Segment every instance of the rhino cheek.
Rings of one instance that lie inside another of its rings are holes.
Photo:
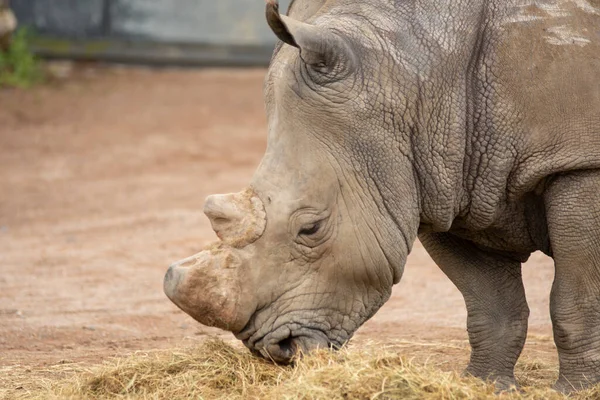
[[[168,270],[164,280],[164,290],[166,295],[181,309],[203,325],[211,326],[233,332],[239,332],[246,324],[255,308],[253,298],[247,295],[248,291],[242,289],[239,273],[240,261],[230,250],[207,250],[174,264]]]

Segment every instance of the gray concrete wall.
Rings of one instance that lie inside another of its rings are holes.
[[[162,59],[168,63],[180,58],[185,63],[186,53],[189,61],[202,64],[201,59],[206,58],[207,62],[230,59],[232,64],[236,64],[236,58],[242,59],[241,64],[268,63],[268,55],[275,43],[275,37],[269,30],[264,17],[265,0],[20,0],[12,0],[11,4],[21,24],[33,27],[39,35],[37,46],[40,53],[44,55],[108,58],[117,58],[118,53],[146,53],[156,62]],[[291,0],[280,0],[281,8],[286,10]],[[248,62],[254,53],[254,61]],[[143,62],[145,57],[136,56]]]

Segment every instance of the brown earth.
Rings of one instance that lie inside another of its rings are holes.
[[[26,91],[0,90],[0,370],[46,371],[55,364],[73,362],[96,363],[111,356],[129,353],[135,350],[181,346],[212,335],[233,336],[199,325],[168,301],[162,291],[162,277],[169,263],[194,253],[216,238],[202,212],[203,199],[209,194],[238,191],[246,186],[265,149],[266,130],[262,98],[263,70],[159,70],[116,68],[78,69],[68,82],[56,83]],[[417,242],[408,262],[403,280],[394,290],[391,300],[355,335],[355,344],[371,340],[400,343],[408,355],[420,358],[435,357],[452,369],[464,368],[469,353],[465,326],[466,312],[461,296]],[[556,362],[548,310],[548,297],[553,274],[552,261],[536,253],[524,267],[527,294],[532,312],[526,356]]]

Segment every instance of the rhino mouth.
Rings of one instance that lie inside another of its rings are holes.
[[[287,324],[261,336],[253,335],[244,335],[242,332],[236,336],[241,339],[245,346],[251,350],[253,354],[273,361],[280,364],[290,364],[303,355],[317,349],[331,349],[335,350],[341,348],[343,344],[337,339],[330,338],[326,331],[321,328],[315,327],[300,326],[297,324]]]

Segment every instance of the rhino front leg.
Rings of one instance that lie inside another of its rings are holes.
[[[570,392],[600,382],[600,202],[598,198],[600,191],[600,171],[576,172],[558,177],[547,190],[545,198],[549,233],[555,265],[555,278],[552,289],[550,305],[555,341],[559,355],[560,373],[555,388],[563,392]]]
[[[501,391],[517,386],[514,376],[514,367],[526,340],[529,311],[522,282],[520,261],[484,251],[470,242],[446,233],[428,233],[418,236],[425,248],[437,264],[459,289],[465,300],[468,313],[467,324],[469,339],[472,349],[469,365],[465,372],[485,380],[493,380]]]

